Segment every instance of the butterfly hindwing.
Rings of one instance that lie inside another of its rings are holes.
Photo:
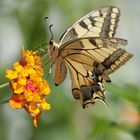
[[[108,69],[108,74],[112,73],[113,72],[118,69],[118,68],[129,60],[132,56],[132,55],[127,52],[123,49],[118,46],[121,45],[126,45],[127,43],[127,41],[122,39],[114,38],[107,38],[109,39],[104,38],[100,38],[86,37],[87,38],[76,39],[72,41],[70,41],[66,43],[60,47],[62,57],[67,58],[67,57],[75,61],[78,61],[82,63],[80,64],[85,64],[88,68],[88,70],[91,70],[93,67],[94,62],[96,62],[100,63],[104,66],[107,71]]]
[[[88,106],[88,104],[94,104],[96,100],[97,99],[101,99],[99,100],[105,101],[104,89],[103,88],[102,83],[94,81],[92,75],[92,73],[86,69],[84,65],[82,65],[84,66],[79,68],[80,70],[80,72],[76,66],[77,65],[78,65],[82,64],[76,61],[74,62],[73,60],[67,59],[66,60],[66,65],[68,66],[70,73],[72,84],[72,94],[75,99],[80,99],[81,102],[83,107],[84,108]],[[86,71],[86,75],[82,72],[85,71]]]
[[[129,60],[133,55],[127,52],[123,49],[118,46],[121,45],[126,45],[127,43],[127,41],[122,39],[114,38],[105,39],[103,38],[97,38],[87,37],[85,38],[77,39],[66,43],[62,46],[60,47],[61,53],[64,59],[68,59],[67,58],[74,61],[75,62],[79,62],[79,65],[74,65],[78,72],[82,66],[83,63],[85,67],[86,67],[88,71],[93,71],[94,65],[94,63],[102,64],[105,70],[106,68],[106,73],[109,74],[113,72],[118,69],[118,68]],[[85,73],[84,71],[83,73]]]
[[[110,38],[114,37],[114,36],[116,32],[116,27],[117,29],[120,13],[120,12],[119,8],[111,6],[109,7],[105,7],[98,10],[92,12],[83,17],[74,24],[65,32],[61,38],[60,43],[61,44],[67,42],[76,38],[91,37],[102,37],[106,38],[110,37]]]
[[[126,51],[126,50],[120,48],[118,49],[110,56],[103,61],[105,62],[102,62],[102,63],[107,70],[108,72],[108,74],[113,73],[115,71],[128,61],[133,55],[127,52]]]
[[[123,49],[118,46],[121,45],[126,45],[127,41],[122,39],[114,38],[99,38],[88,37],[84,38],[76,39],[75,40],[64,43],[64,45],[59,48],[61,51],[60,55],[64,58],[66,66],[67,66],[70,72],[70,74],[72,82],[72,91],[74,98],[79,99],[80,99],[83,104],[83,108],[84,107],[88,104],[93,104],[97,98],[103,100],[101,101],[105,101],[105,99],[103,85],[103,81],[104,79],[107,83],[111,81],[108,75],[117,69],[122,65],[128,61],[128,60],[133,56],[127,52]]]

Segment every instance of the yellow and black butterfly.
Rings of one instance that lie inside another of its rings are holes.
[[[133,55],[127,52],[123,49],[118,46],[123,45],[124,47],[127,43],[127,40],[122,39],[118,38],[114,38],[120,15],[120,11],[118,7],[108,6],[110,7],[105,7],[92,12],[83,17],[71,26],[62,36],[59,43],[56,43],[52,38],[49,42],[49,46],[48,53],[50,57],[51,61],[54,65],[54,81],[55,85],[59,85],[65,80],[67,73],[67,69],[69,70],[72,84],[72,93],[74,98],[80,100],[84,109],[86,107],[90,104],[95,104],[96,99],[100,99],[105,102],[105,97],[103,85],[103,81],[110,82],[111,81],[108,75],[115,71],[122,65],[128,61]],[[51,27],[50,30],[52,33]]]

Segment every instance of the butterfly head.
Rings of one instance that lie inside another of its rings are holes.
[[[59,49],[59,44],[57,43],[53,40],[53,36],[52,27],[54,25],[50,25],[49,28],[49,30],[51,34],[51,38],[50,38],[48,51],[50,58],[53,63],[55,63],[56,59],[58,56],[59,52],[58,47]]]
[[[58,47],[59,49],[59,44],[54,41],[55,40],[50,40],[49,43],[49,47],[48,52],[49,50],[49,55],[51,59],[52,62],[55,62],[57,57],[58,57],[59,51]]]

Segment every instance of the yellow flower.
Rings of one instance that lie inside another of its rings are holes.
[[[22,107],[23,106],[19,103],[13,100],[9,100],[9,102],[10,106],[16,109],[21,109]]]
[[[22,72],[24,68],[18,63],[20,62],[16,62],[13,66],[14,68],[18,73]]]
[[[35,127],[37,127],[38,121],[41,114],[42,110],[49,110],[50,108],[50,104],[46,102],[45,97],[47,95],[50,93],[50,89],[48,84],[46,80],[42,79],[43,74],[43,70],[41,66],[41,60],[39,56],[37,56],[36,52],[31,51],[27,50],[26,52],[23,48],[23,55],[20,61],[21,62],[17,62],[13,65],[14,69],[15,70],[7,70],[7,72],[6,76],[9,80],[10,86],[12,90],[13,95],[9,101],[9,103],[12,108],[19,109],[24,108],[27,113],[33,117],[33,122]]]
[[[14,94],[22,94],[23,91],[24,93],[24,86],[23,86],[16,82],[12,83],[11,82],[12,88],[14,90]]]
[[[51,108],[50,104],[48,104],[45,100],[45,98],[44,98],[41,103],[41,107],[45,110],[49,110]]]
[[[11,80],[14,79],[16,79],[18,74],[18,72],[17,71],[7,70],[6,73],[7,73],[6,77]]]

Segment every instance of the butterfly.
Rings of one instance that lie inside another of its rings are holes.
[[[50,39],[49,44],[48,53],[51,60],[52,64],[54,64],[54,82],[56,86],[60,85],[65,79],[67,75],[68,69],[70,73],[72,90],[72,94],[75,99],[80,100],[83,107],[84,108],[91,104],[94,104],[97,99],[99,99],[105,102],[105,90],[103,85],[104,81],[111,82],[109,75],[115,71],[121,66],[127,62],[133,55],[129,53],[124,49],[119,46],[127,46],[127,40],[119,38],[114,37],[117,28],[120,15],[120,10],[116,7],[111,6],[107,7],[104,7],[97,10],[91,12],[80,19],[76,22],[69,28],[66,31],[62,36],[59,43],[56,43],[53,39]],[[52,31],[50,26],[50,30],[52,34]]]

